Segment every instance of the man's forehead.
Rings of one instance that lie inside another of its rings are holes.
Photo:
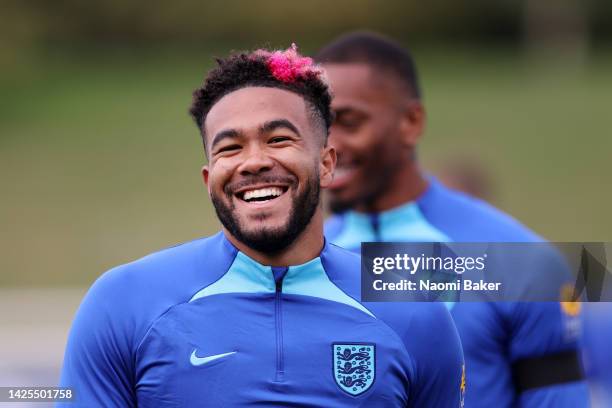
[[[289,120],[299,127],[305,125],[308,115],[304,101],[302,97],[292,92],[276,88],[260,87],[245,87],[230,93],[221,98],[211,109],[206,118],[205,124],[206,134],[212,134],[223,129],[232,128],[245,130],[259,127],[267,121],[281,118]]]
[[[366,64],[346,63],[327,63],[323,65],[330,84],[330,87],[333,93],[334,99],[345,94],[349,94],[362,91],[360,90],[368,85],[371,74],[370,68]]]
[[[332,107],[335,111],[342,110],[361,110],[368,111],[372,106],[384,103],[395,102],[400,95],[397,80],[390,75],[384,69],[382,71],[373,65],[363,62],[348,62],[346,63],[327,63],[323,65],[327,72],[334,98],[332,101]]]

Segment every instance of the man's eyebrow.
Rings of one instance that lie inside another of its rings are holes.
[[[357,106],[341,106],[337,108],[332,108],[333,113],[336,115],[341,115],[351,113],[357,113],[362,114],[365,112]]]
[[[299,136],[301,135],[296,126],[292,124],[289,120],[283,119],[275,119],[277,120],[272,120],[264,123],[259,129],[261,133],[268,133],[280,128],[284,128],[290,130]]]
[[[236,138],[240,136],[241,132],[235,129],[226,129],[219,132],[215,135],[211,144],[211,150],[213,150],[215,146],[216,145],[221,141],[227,138]]]
[[[334,115],[334,119],[336,119],[341,116],[348,114],[355,111],[354,109],[345,107],[341,107],[343,108],[333,109],[332,110],[332,111]]]

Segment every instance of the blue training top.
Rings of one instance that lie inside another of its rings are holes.
[[[513,377],[512,365],[521,359],[544,356],[571,350],[577,350],[578,317],[565,313],[559,303],[457,303],[449,306],[463,345],[466,363],[467,379],[466,407],[573,407],[588,407],[588,390],[584,381],[578,381],[530,389],[521,393],[517,393]],[[410,202],[391,210],[376,214],[367,214],[351,211],[331,217],[325,225],[325,236],[333,243],[354,251],[359,251],[361,242],[536,242],[543,240],[509,216],[481,201],[442,186],[433,176],[425,193],[414,202]]]
[[[65,407],[191,407],[280,406],[303,407],[459,407],[462,396],[463,357],[459,338],[449,313],[443,305],[395,303],[376,304],[359,302],[360,257],[326,242],[319,257],[301,265],[284,268],[264,266],[237,250],[221,233],[158,252],[105,273],[90,289],[79,309],[69,336],[60,385],[74,388],[77,403],[66,403]]]

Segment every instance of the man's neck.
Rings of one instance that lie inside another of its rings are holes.
[[[412,161],[399,171],[395,172],[391,181],[388,185],[387,189],[372,200],[366,203],[361,204],[355,207],[355,211],[369,213],[377,213],[386,211],[400,206],[404,204],[418,199],[428,188],[428,182],[421,172],[416,161]]]
[[[278,253],[271,254],[259,252],[239,241],[224,228],[223,231],[228,240],[240,251],[256,261],[263,265],[276,266],[283,266],[300,265],[309,261],[319,256],[323,248],[324,243],[323,232],[323,221],[322,210],[319,206],[308,225],[301,234],[297,237],[293,243],[283,250]]]

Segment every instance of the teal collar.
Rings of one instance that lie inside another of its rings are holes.
[[[427,220],[416,201],[411,201],[389,210],[378,213],[362,213],[351,211],[345,213],[342,231],[333,241],[334,244],[350,249],[358,248],[361,242],[374,242],[378,241],[385,242],[445,242],[450,241],[449,237]]]
[[[190,303],[215,295],[240,293],[263,294],[274,294],[278,291],[285,295],[297,295],[314,297],[344,304],[359,310],[373,317],[375,316],[356,300],[349,296],[331,281],[325,270],[320,256],[300,265],[289,266],[281,279],[282,284],[278,286],[272,266],[263,265],[240,251],[236,250],[236,255],[231,265],[225,274],[215,282],[199,291],[190,299]],[[321,253],[325,253],[330,249],[326,241]],[[355,270],[355,279],[359,279],[359,271]]]

